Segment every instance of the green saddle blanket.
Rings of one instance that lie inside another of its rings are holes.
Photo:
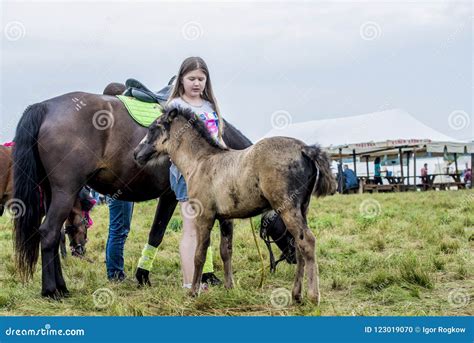
[[[144,127],[148,127],[152,124],[154,120],[161,116],[163,109],[158,103],[150,103],[141,101],[136,99],[132,97],[121,95],[116,95],[123,103],[127,109],[131,117],[140,125]]]

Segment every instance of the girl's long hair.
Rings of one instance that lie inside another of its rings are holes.
[[[218,117],[218,130],[219,140],[222,141],[223,127],[224,124],[216,98],[213,91],[211,80],[208,68],[204,60],[200,57],[188,57],[182,63],[178,73],[177,78],[169,99],[168,103],[175,98],[180,97],[184,94],[184,89],[182,80],[185,75],[190,72],[199,69],[203,71],[206,76],[206,84],[202,96],[202,98],[210,102],[214,107],[214,109]]]

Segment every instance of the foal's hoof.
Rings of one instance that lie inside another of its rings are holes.
[[[310,301],[314,304],[318,306],[320,305],[320,299],[321,297],[319,292],[315,294],[308,294],[308,297]]]
[[[189,296],[194,298],[198,297],[199,293],[198,291],[189,290],[188,294]]]
[[[149,271],[138,267],[135,275],[138,282],[138,286],[140,287],[145,286],[151,286],[151,283],[149,277]]]
[[[297,304],[301,304],[302,302],[302,298],[301,294],[293,294],[293,301]]]

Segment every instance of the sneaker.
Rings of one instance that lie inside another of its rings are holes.
[[[202,276],[201,282],[207,284],[211,286],[217,286],[222,284],[222,281],[216,277],[214,273],[203,273]]]
[[[205,283],[201,283],[200,286],[200,291],[201,291],[205,292],[209,290],[208,285]],[[185,289],[189,289],[189,291],[192,287],[192,284],[190,283],[188,284],[183,284],[183,286],[181,286]]]
[[[119,272],[115,272],[112,277],[108,277],[108,280],[111,282],[123,282],[126,278],[126,274],[122,271],[117,271]]]

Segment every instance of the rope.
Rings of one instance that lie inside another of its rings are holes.
[[[265,269],[264,260],[258,244],[257,236],[256,236],[254,224],[252,220],[252,218],[248,219],[250,220],[251,228],[255,244],[260,258],[261,264],[261,276],[260,281],[259,288],[263,288],[263,284],[265,279]]]

